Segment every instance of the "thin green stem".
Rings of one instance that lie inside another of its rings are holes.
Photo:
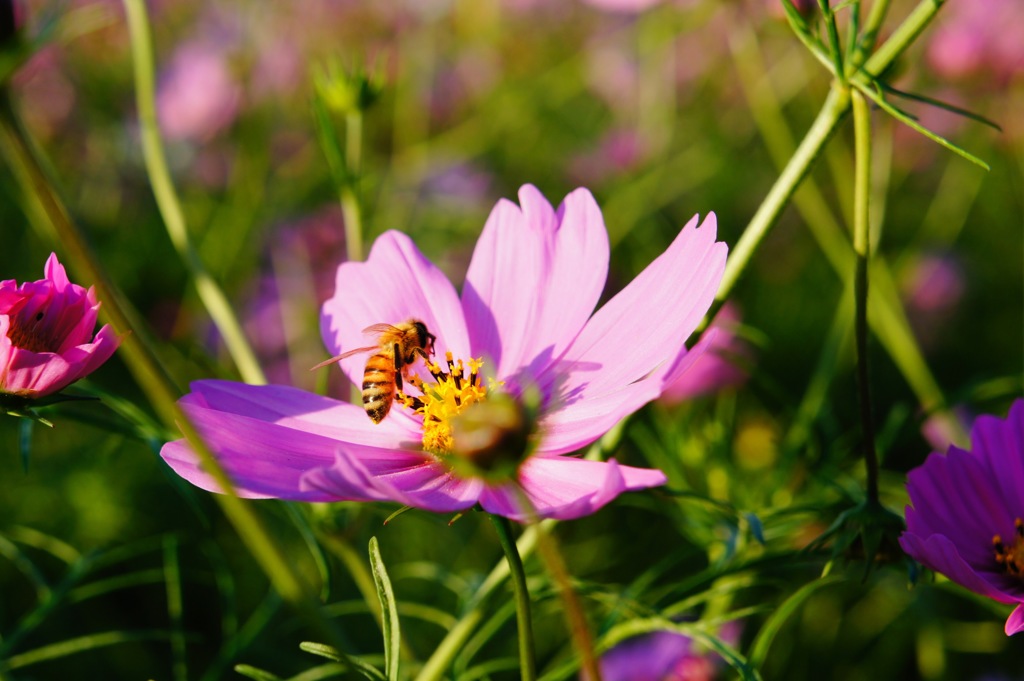
[[[593,637],[581,602],[572,583],[570,575],[562,554],[553,536],[542,527],[532,503],[524,490],[517,483],[516,488],[520,508],[524,511],[530,525],[537,529],[537,549],[561,597],[566,621],[573,644],[580,659],[580,667],[582,676],[590,681],[601,681],[602,677],[595,651]]]
[[[890,5],[890,0],[873,0],[870,12],[860,36],[851,60],[847,65],[847,76],[852,77],[864,62],[877,42],[878,34],[886,16]]]
[[[461,650],[483,620],[488,603],[498,588],[511,575],[507,560],[503,560],[495,566],[474,595],[472,605],[448,633],[424,665],[416,677],[416,681],[438,681],[443,678],[452,661]],[[538,527],[529,527],[523,533],[517,543],[517,552],[522,557],[530,555],[536,548]],[[545,521],[540,525],[549,528],[555,521]]]
[[[520,676],[523,681],[533,681],[536,677],[536,661],[532,623],[530,599],[523,562],[513,538],[511,524],[507,518],[491,514],[490,518],[497,532],[499,542],[504,552],[509,566],[516,607],[517,624],[519,644]]]
[[[867,101],[859,92],[853,91],[852,96],[855,142],[854,217],[854,237],[853,242],[856,258],[855,281],[855,336],[858,392],[863,443],[863,450],[867,472],[867,497],[870,502],[878,502],[878,460],[875,444],[868,358],[868,302],[870,249],[870,233],[869,204],[871,177],[871,134],[870,111]]]
[[[815,121],[750,221],[730,255],[715,302],[708,314],[707,320],[713,317],[731,294],[757,249],[779,217],[803,179],[849,109],[849,90],[839,87],[833,87]]]
[[[911,13],[897,28],[884,43],[878,48],[864,64],[864,73],[858,74],[857,80],[866,83],[872,78],[881,74],[908,48],[934,17],[945,0],[922,0]],[[869,25],[872,20],[869,16]]]
[[[346,141],[345,156],[346,170],[345,175],[346,181],[340,192],[340,198],[343,214],[347,256],[349,261],[360,261],[363,257],[363,235],[362,214],[358,191],[361,175],[363,120],[362,111],[356,110],[346,115]]]
[[[71,267],[94,285],[99,299],[104,302],[99,314],[123,334],[119,351],[135,378],[162,419],[169,432],[180,431],[196,454],[202,467],[224,493],[213,496],[237,532],[278,592],[312,625],[332,641],[340,639],[332,624],[322,617],[308,594],[308,589],[264,528],[251,507],[236,495],[232,482],[177,402],[180,392],[164,371],[155,351],[146,341],[145,329],[129,306],[122,303],[124,297],[109,278],[79,227],[72,219],[64,203],[45,169],[48,165],[20,122],[5,91],[0,90],[0,152],[11,167],[26,204],[26,214],[42,233],[49,234],[68,256]]]
[[[266,378],[233,310],[223,291],[206,269],[189,236],[182,207],[176,194],[167,164],[156,116],[154,64],[152,42],[144,0],[123,0],[126,12],[133,60],[140,134],[145,162],[156,201],[171,241],[192,277],[200,298],[222,336],[226,346],[242,377],[247,383],[266,384]]]
[[[843,55],[838,33],[835,15],[830,8],[828,0],[818,0],[819,7],[822,13],[829,41],[829,54],[833,67],[833,71],[836,76],[841,82],[845,83],[845,77],[843,65]]]
[[[486,607],[497,589],[509,576],[510,572],[507,560],[502,560],[492,570],[477,591],[470,606],[437,647],[417,675],[415,681],[438,681],[443,678],[453,659],[463,648],[483,620]],[[585,459],[593,461],[605,459],[609,451],[613,451],[621,440],[624,425],[620,422],[588,450]],[[549,519],[526,528],[517,543],[517,549],[520,556],[525,557],[533,553],[536,547],[540,531],[550,531],[557,522]]]

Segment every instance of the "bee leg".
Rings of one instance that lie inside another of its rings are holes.
[[[402,357],[401,357],[399,345],[396,343],[394,346],[393,351],[395,367],[395,383],[397,390],[401,392],[403,389],[403,370],[404,366]]]

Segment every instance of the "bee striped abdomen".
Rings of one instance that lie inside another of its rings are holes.
[[[388,353],[380,352],[371,356],[368,360],[365,367],[362,386],[362,399],[365,411],[372,421],[379,424],[387,415],[393,402],[395,391],[395,377],[394,360]]]

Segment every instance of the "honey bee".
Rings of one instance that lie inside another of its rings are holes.
[[[363,330],[363,334],[377,334],[377,344],[348,351],[314,366],[314,370],[360,353],[375,351],[367,360],[364,371],[362,387],[362,400],[365,411],[374,423],[380,423],[387,415],[392,405],[396,392],[403,390],[403,376],[408,377],[408,369],[420,355],[426,362],[434,353],[435,336],[431,334],[424,323],[416,319],[411,319],[397,325],[383,323],[370,326]]]

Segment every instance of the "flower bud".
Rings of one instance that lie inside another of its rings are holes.
[[[319,96],[328,107],[337,114],[344,115],[366,110],[376,102],[383,88],[382,77],[378,72],[364,72],[357,70],[350,72],[344,71],[336,60],[331,60],[316,70],[314,74],[314,83]]]

